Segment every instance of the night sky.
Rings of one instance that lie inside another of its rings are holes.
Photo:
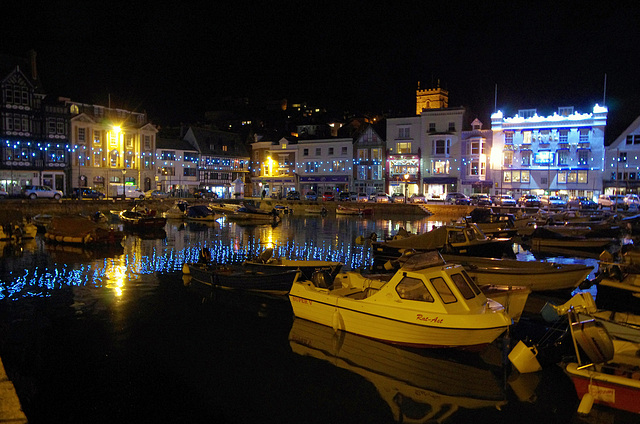
[[[640,113],[640,5],[619,2],[576,2],[571,6],[558,6],[551,2],[385,2],[228,2],[121,2],[49,1],[38,5],[25,1],[3,6],[2,53],[24,56],[30,48],[38,52],[38,68],[46,93],[88,103],[107,104],[110,96],[112,106],[146,111],[154,122],[163,125],[203,120],[204,111],[216,109],[224,97],[249,97],[252,101],[286,99],[340,110],[411,115],[415,113],[415,90],[419,80],[423,89],[439,84],[450,91],[450,106],[466,106],[469,110],[469,122],[478,116],[489,128],[489,116],[493,111],[497,84],[497,105],[508,117],[525,108],[535,108],[546,116],[561,106],[573,105],[580,112],[590,112],[593,105],[605,100],[609,109],[608,142],[626,128]]]

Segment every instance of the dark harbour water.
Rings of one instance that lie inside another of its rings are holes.
[[[552,364],[539,373],[520,376],[502,363],[501,340],[480,354],[453,350],[406,350],[294,319],[288,300],[221,291],[210,292],[184,283],[181,271],[183,262],[196,260],[200,248],[209,247],[218,261],[241,260],[262,250],[266,243],[276,243],[276,255],[302,259],[323,258],[342,261],[348,270],[367,266],[371,259],[368,247],[354,244],[356,237],[376,232],[380,238],[394,234],[400,226],[421,233],[440,223],[421,218],[397,220],[307,216],[287,216],[279,226],[244,227],[221,220],[213,226],[168,222],[164,238],[143,238],[128,234],[123,249],[96,251],[48,246],[37,238],[20,249],[5,245],[0,260],[0,355],[30,423],[373,423],[413,422],[484,423],[544,422],[549,423],[638,423],[638,417],[598,408],[587,418],[576,415],[578,401],[571,383],[559,367]],[[520,257],[527,259],[533,256],[516,248]]]

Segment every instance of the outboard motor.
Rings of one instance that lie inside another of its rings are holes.
[[[324,270],[321,270],[313,272],[311,280],[316,287],[321,288],[329,289],[333,282],[333,281],[329,272]]]

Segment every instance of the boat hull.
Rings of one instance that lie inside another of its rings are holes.
[[[298,274],[298,270],[287,270],[257,271],[241,266],[223,266],[209,265],[194,263],[192,264],[187,264],[188,272],[192,279],[199,283],[215,287],[247,291],[258,291],[286,295],[289,291]]]
[[[294,260],[286,260],[282,259],[274,263],[265,263],[249,261],[245,261],[243,264],[248,269],[265,272],[266,271],[271,272],[291,270],[299,270],[301,273],[301,279],[306,280],[310,280],[315,272],[323,272],[327,273],[327,276],[333,280],[343,267],[343,264],[339,262]]]
[[[428,310],[424,302],[382,300],[378,302],[371,297],[367,297],[366,291],[354,287],[343,289],[340,295],[335,295],[326,290],[316,288],[311,281],[297,281],[292,286],[289,296],[295,316],[333,328],[390,343],[419,348],[452,347],[478,348],[489,344],[503,333],[512,322],[505,313],[489,313],[469,315],[454,315],[441,311]],[[338,276],[338,280],[342,277],[347,278],[356,273],[343,273]]]
[[[458,263],[464,266],[468,274],[472,276],[478,285],[521,285],[529,287],[533,291],[544,291],[568,289],[572,289],[584,282],[594,267],[580,264],[559,264],[547,262],[527,261],[521,261],[509,259],[499,259],[443,254],[443,259],[449,263]]]
[[[618,409],[640,414],[640,402],[637,401],[640,397],[640,376],[637,378],[608,374],[596,371],[590,368],[579,369],[577,363],[569,363],[565,368],[566,373],[569,375],[575,387],[577,395],[581,400],[588,392],[593,398],[595,403]]]

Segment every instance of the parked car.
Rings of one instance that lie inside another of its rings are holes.
[[[199,199],[213,198],[217,198],[217,194],[209,190],[203,189],[198,189],[194,191],[194,198]]]
[[[8,197],[8,193],[5,190],[1,189],[0,190],[0,199],[6,199]]]
[[[487,194],[481,193],[474,193],[469,196],[471,201],[472,206],[473,205],[482,206],[491,206],[492,202],[490,198]]]
[[[389,196],[385,193],[381,192],[375,194],[375,202],[378,203],[389,203],[391,200]]]
[[[540,199],[537,195],[531,194],[525,194],[520,197],[517,202],[518,206],[523,207],[540,207],[541,205]]]
[[[301,200],[301,197],[300,192],[293,190],[291,191],[289,191],[286,196],[286,200]]]
[[[356,192],[349,192],[350,200],[353,201],[357,201],[358,193]]]
[[[149,190],[145,192],[145,196],[144,197],[148,199],[168,198],[170,194],[166,192],[161,190]]]
[[[415,193],[411,195],[408,201],[411,203],[424,203],[426,202],[425,197],[424,195]]]
[[[598,205],[590,198],[582,196],[574,197],[568,200],[567,205],[568,209],[577,209],[584,210],[593,209],[597,209]]]
[[[94,199],[101,200],[105,198],[105,194],[97,190],[86,187],[81,188],[74,188],[71,197],[74,199],[82,198],[89,199]]]
[[[45,198],[52,198],[58,200],[63,196],[63,192],[59,190],[55,190],[48,186],[42,185],[35,185],[31,186],[25,186],[22,190],[22,196],[30,199]]]
[[[551,196],[542,196],[540,200],[541,200],[541,207],[549,209],[562,209],[566,207],[566,201],[562,197],[555,195]]]
[[[366,193],[360,192],[358,192],[356,197],[356,201],[361,202],[368,202],[369,198],[369,197]]]
[[[460,205],[468,205],[472,202],[471,201],[469,197],[462,193],[455,192],[451,192],[446,195],[445,199],[445,203]]]
[[[636,194],[627,194],[624,198],[624,203],[626,207],[626,209],[638,209],[640,206],[640,197]]]
[[[351,199],[351,194],[348,192],[340,192],[338,197],[339,201],[350,201]]]
[[[317,199],[317,193],[314,191],[307,191],[307,193],[305,195],[305,199],[307,200],[316,201]]]
[[[516,206],[516,201],[511,195],[505,194],[501,194],[503,195],[499,195],[492,200],[493,204],[497,206],[505,206],[507,207]]]
[[[608,208],[612,209],[616,208],[624,209],[624,196],[620,195],[600,194],[597,201],[598,208],[602,209],[603,208]]]
[[[334,192],[330,191],[325,191],[322,196],[322,200],[325,201],[333,201],[335,200],[335,196]]]
[[[404,203],[405,201],[405,197],[403,194],[399,193],[393,193],[391,197],[391,201],[394,203]]]

